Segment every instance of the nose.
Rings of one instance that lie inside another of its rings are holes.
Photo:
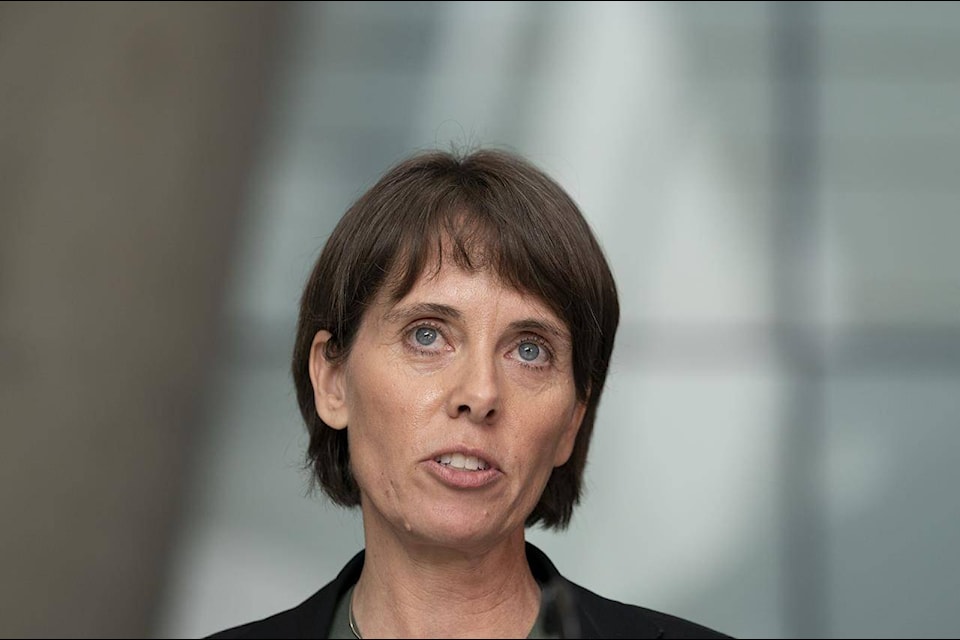
[[[501,384],[499,378],[499,371],[491,355],[482,357],[464,358],[459,364],[448,400],[448,415],[452,418],[464,417],[477,424],[490,424],[496,419],[501,411]]]

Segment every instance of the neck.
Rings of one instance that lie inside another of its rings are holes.
[[[401,539],[394,535],[375,535],[365,523],[366,552],[363,570],[354,591],[353,608],[360,630],[368,637],[423,637],[464,638],[525,637],[533,626],[539,610],[540,592],[526,560],[523,528],[500,542],[467,550]]]

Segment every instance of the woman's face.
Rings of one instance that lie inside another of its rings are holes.
[[[492,545],[512,535],[522,535],[524,521],[536,505],[553,468],[568,460],[586,407],[575,395],[570,334],[563,322],[541,301],[503,284],[490,269],[469,274],[446,260],[439,272],[427,271],[401,301],[391,305],[384,294],[367,310],[346,363],[314,379],[322,418],[335,428],[347,425],[352,469],[361,491],[363,512],[368,535],[388,534],[415,542],[460,548]]]

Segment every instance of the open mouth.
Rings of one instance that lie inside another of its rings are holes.
[[[455,469],[471,471],[482,471],[490,468],[490,464],[480,458],[473,456],[468,456],[458,453],[446,454],[434,458],[435,462]]]

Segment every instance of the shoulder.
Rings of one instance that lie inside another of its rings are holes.
[[[236,626],[216,633],[206,637],[221,639],[297,637],[294,631],[297,627],[295,620],[296,616],[296,607],[263,619]]]
[[[344,567],[336,578],[299,605],[287,610],[262,619],[226,629],[207,637],[224,639],[295,638],[327,637],[339,597],[357,581],[363,565],[365,552],[361,551]]]
[[[648,637],[653,638],[725,638],[729,637],[712,629],[678,617],[643,607],[623,603],[603,597],[570,581],[565,581],[571,590],[579,610],[583,637],[626,638]]]
[[[328,630],[332,613],[326,614],[335,607],[337,595],[331,583],[297,606],[265,618],[223,630],[208,637],[227,639],[293,638],[325,637]]]
[[[586,638],[725,638],[729,636],[681,618],[642,607],[623,603],[603,597],[563,577],[546,555],[532,544],[526,543],[527,558],[535,577],[544,587],[547,626],[561,629],[561,636],[574,636]]]

